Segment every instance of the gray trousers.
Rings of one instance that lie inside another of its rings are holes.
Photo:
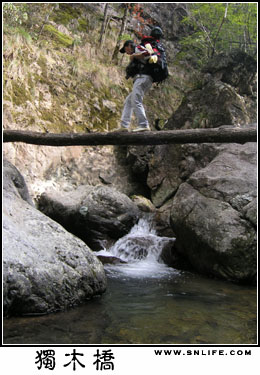
[[[134,77],[134,83],[132,91],[127,97],[125,101],[121,119],[121,126],[127,128],[129,127],[131,120],[132,115],[134,111],[139,127],[144,128],[148,127],[149,125],[145,112],[143,105],[143,98],[145,94],[151,88],[153,81],[150,75],[141,75],[141,74]]]

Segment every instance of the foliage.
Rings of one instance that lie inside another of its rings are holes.
[[[4,3],[3,8],[3,13],[4,17],[8,20],[9,24],[14,25],[22,25],[23,22],[27,21],[28,17],[27,6],[27,4],[8,3]]]
[[[122,34],[119,38],[120,42],[121,41],[131,40],[131,35],[129,34]]]
[[[257,3],[189,3],[188,10],[188,15],[184,18],[182,22],[189,26],[192,31],[189,35],[181,40],[180,44],[182,48],[182,57],[187,56],[195,61],[200,65],[206,62],[215,54],[223,52],[229,52],[235,49],[238,49],[252,55],[256,55],[257,45]]]

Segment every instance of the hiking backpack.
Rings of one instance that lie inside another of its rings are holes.
[[[149,75],[151,75],[153,79],[153,82],[160,83],[164,81],[169,75],[166,57],[166,54],[163,45],[157,40],[152,37],[144,37],[141,41],[141,45],[145,47],[148,43],[149,44],[151,45],[154,53],[152,53],[158,57],[158,59],[156,63],[147,64],[147,68],[149,69]]]

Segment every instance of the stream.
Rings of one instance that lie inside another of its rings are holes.
[[[167,239],[156,235],[149,222],[141,219],[138,224],[133,227],[129,234],[117,241],[115,245],[108,250],[104,249],[101,254],[118,257],[128,263],[108,264],[104,265],[108,280],[108,288],[104,294],[68,311],[43,316],[31,317],[14,317],[3,320],[3,344],[47,344],[51,345],[60,344],[202,344],[216,344],[220,345],[229,344],[257,344],[257,291],[255,287],[243,286],[219,280],[211,279],[187,272],[176,270],[167,266],[160,261],[161,246]],[[146,247],[142,244],[145,237]]]

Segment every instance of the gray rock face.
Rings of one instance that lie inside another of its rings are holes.
[[[171,222],[177,237],[180,251],[198,271],[239,282],[256,282],[256,193],[256,144],[249,143],[244,145],[235,145],[223,146],[223,151],[204,168],[194,173],[185,183],[181,184],[173,200],[171,211]]]
[[[204,73],[208,73],[212,74],[222,81],[227,83],[237,88],[240,95],[251,95],[257,70],[257,63],[255,59],[251,56],[241,51],[238,50],[233,52],[228,55],[223,53],[216,56],[211,59],[207,65],[203,70]]]
[[[173,197],[181,183],[187,179],[191,174],[200,169],[205,167],[219,152],[219,147],[214,144],[189,144],[181,145],[175,144],[177,145],[163,145],[155,146],[154,151],[154,156],[148,163],[149,171],[147,179],[147,183],[151,191],[151,199],[154,205],[158,208],[162,207],[165,204]]]
[[[242,212],[249,203],[253,202],[256,198],[257,180],[256,181],[257,155],[256,143],[248,143],[244,146],[233,144],[222,147],[222,151],[204,168],[192,174],[190,178],[186,181],[189,183],[202,194],[207,197],[225,201],[231,205],[234,209],[239,211],[242,217]],[[256,221],[252,224],[256,225]]]
[[[187,93],[178,109],[173,114],[169,120],[165,128],[169,129],[192,128],[213,128],[225,125],[242,125],[256,122],[257,116],[257,105],[256,96],[253,89],[256,78],[257,64],[255,60],[250,56],[242,52],[236,52],[229,55],[221,54],[213,58],[203,70],[204,75],[202,76],[197,88]]]
[[[136,222],[140,214],[136,205],[125,195],[112,188],[104,186],[94,186],[83,185],[73,191],[60,193],[57,192],[43,193],[39,200],[39,207],[44,213],[60,223],[67,229],[79,237],[94,250],[101,250],[103,241],[110,243],[128,233],[131,228]]]
[[[8,160],[4,159],[3,164],[3,187],[5,194],[6,197],[12,197],[14,194],[17,198],[21,198],[25,201],[31,205],[33,205],[33,203],[24,179],[15,166],[11,164]]]
[[[104,292],[106,288],[106,277],[101,263],[83,242],[69,233],[58,224],[40,212],[17,194],[16,188],[12,187],[12,181],[20,181],[19,190],[26,191],[23,179],[19,172],[7,163],[4,175],[5,179],[3,201],[3,293],[4,315],[44,314],[60,310],[79,304],[87,299]]]
[[[169,120],[166,126],[167,129],[194,128],[213,128],[225,125],[241,125],[256,122],[256,102],[254,99],[238,94],[236,89],[229,84],[216,79],[209,76],[208,82],[203,83],[201,88],[189,92],[183,100],[181,105]]]

